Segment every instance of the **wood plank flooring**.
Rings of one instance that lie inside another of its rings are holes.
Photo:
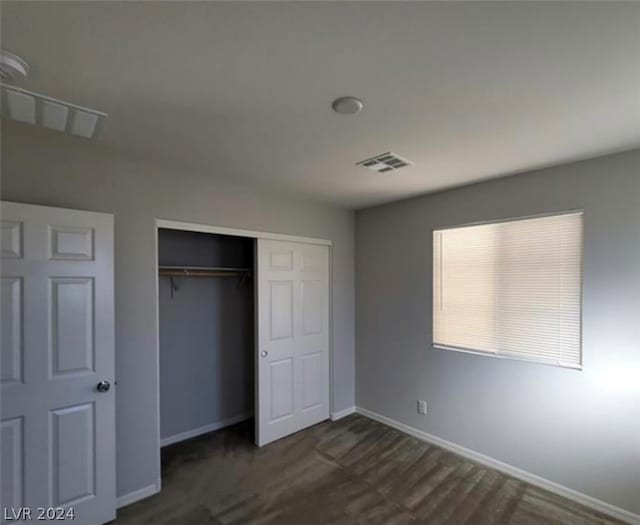
[[[244,423],[165,448],[162,454],[163,474],[162,493],[119,510],[116,524],[202,525],[284,525],[419,524],[484,525],[495,524],[530,525],[613,525],[619,522],[564,499],[358,415],[353,415],[336,422],[326,422],[259,449],[252,444],[252,422]]]

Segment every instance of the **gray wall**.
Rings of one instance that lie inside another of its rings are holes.
[[[356,214],[356,401],[358,405],[633,512],[640,513],[640,269],[640,150],[497,180],[364,210]],[[578,371],[524,362],[432,349],[432,229],[466,223],[576,209],[584,209],[583,371]],[[416,414],[416,399],[428,400],[429,416]]]
[[[173,278],[178,289],[171,293],[171,278],[161,276],[159,284],[160,356],[160,417],[161,439],[172,436],[241,415],[253,415],[254,369],[254,289],[252,279],[241,281],[239,277],[213,277]],[[175,266],[206,266],[244,268],[253,268],[254,243],[253,239],[171,230],[159,230],[158,257],[160,265]]]
[[[2,121],[2,199],[115,213],[116,372],[118,381],[116,401],[117,495],[124,495],[155,483],[159,477],[159,460],[157,448],[158,410],[158,345],[156,311],[155,240],[155,217],[237,228],[332,239],[333,303],[333,411],[354,405],[354,213],[266,191],[260,191],[217,183],[212,175],[194,176],[166,171],[163,166],[136,163],[116,156],[100,141],[89,141],[25,125]]]

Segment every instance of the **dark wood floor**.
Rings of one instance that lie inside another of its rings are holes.
[[[163,449],[163,488],[160,494],[124,508],[119,512],[118,525],[141,524],[167,525],[224,524],[318,525],[377,524],[401,525],[406,524],[513,524],[578,525],[615,524],[619,522],[456,455],[358,415],[353,415],[336,422],[326,422],[259,449],[252,444],[251,424],[244,423]]]

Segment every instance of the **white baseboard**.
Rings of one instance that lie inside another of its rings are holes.
[[[487,466],[533,485],[544,489],[590,508],[628,523],[636,525],[640,524],[640,515],[597,499],[498,460],[430,434],[377,413],[360,407],[356,407],[357,413],[403,432],[423,441],[434,444],[476,462]]]
[[[342,410],[334,412],[332,412],[330,416],[332,421],[336,421],[356,412],[356,408],[357,407],[353,406]]]
[[[122,496],[117,497],[116,502],[116,507],[120,508],[131,504],[160,492],[161,486],[161,481],[159,478],[156,483],[150,485],[129,493]]]
[[[210,432],[244,421],[253,417],[253,414],[249,413],[241,414],[194,429],[163,438],[160,440],[160,446],[163,447],[182,441]]]

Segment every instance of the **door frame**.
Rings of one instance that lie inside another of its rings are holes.
[[[160,452],[161,447],[160,424],[160,332],[159,309],[159,287],[158,234],[160,229],[166,229],[225,235],[249,238],[256,240],[261,239],[294,242],[329,246],[329,309],[328,316],[329,338],[329,411],[330,415],[334,413],[333,370],[333,287],[332,283],[333,271],[333,254],[332,241],[327,239],[300,236],[261,231],[240,229],[196,223],[156,218],[154,229],[154,243],[155,247],[154,268],[156,284],[155,288],[156,328],[156,350],[157,408],[158,420],[156,436],[156,444],[158,452],[158,473],[159,471],[158,492],[161,488],[160,483],[161,475]],[[258,394],[257,351],[257,345],[254,351],[254,391],[257,398]],[[258,344],[257,322],[254,331],[254,344]],[[254,300],[257,306],[257,287],[254,286]],[[254,266],[258,265],[254,256]],[[254,408],[258,405],[254,402]]]

